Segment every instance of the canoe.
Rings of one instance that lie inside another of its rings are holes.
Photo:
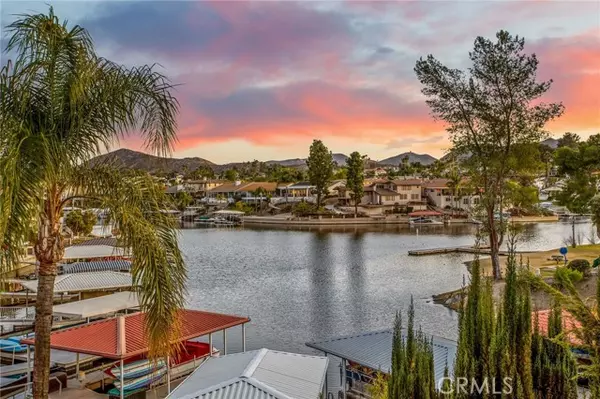
[[[28,346],[24,345],[20,345],[20,343],[13,340],[7,339],[0,339],[0,351],[12,353],[22,353],[26,352]]]
[[[135,361],[124,365],[124,373],[123,378],[127,380],[136,378],[141,377],[150,373],[157,369],[163,368],[165,365],[164,359],[160,359],[155,361],[151,361],[146,359]],[[114,366],[107,372],[111,375],[120,380],[120,366]]]
[[[161,369],[155,370],[150,374],[145,375],[137,378],[125,380],[124,383],[124,391],[131,391],[141,389],[147,387],[153,383],[158,381],[165,375],[167,371],[166,367],[162,367]],[[121,385],[120,380],[115,380],[113,383],[117,392],[120,392]]]

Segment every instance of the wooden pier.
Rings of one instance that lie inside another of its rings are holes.
[[[454,247],[436,248],[417,250],[412,250],[408,251],[408,255],[413,256],[420,256],[435,255],[455,253],[477,254],[482,255],[490,255],[491,253],[489,247],[482,247],[478,248],[471,246],[460,246],[458,247]],[[504,256],[508,256],[508,251],[499,251],[499,255]]]

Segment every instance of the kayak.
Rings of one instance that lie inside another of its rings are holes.
[[[124,391],[131,391],[140,389],[148,386],[158,381],[163,378],[167,371],[166,367],[163,367],[157,370],[156,370],[149,374],[133,379],[129,379],[124,381]],[[118,396],[120,392],[121,385],[120,380],[116,380],[112,383],[116,386],[109,391],[109,395],[113,395],[115,391]]]
[[[163,359],[153,361],[145,359],[140,360],[125,364],[123,371],[124,371],[123,378],[126,380],[137,378],[152,373],[154,370],[163,368],[166,365]],[[120,366],[114,366],[107,372],[111,375],[120,380]]]
[[[22,353],[26,352],[27,348],[27,346],[26,345],[22,345],[18,342],[20,341],[16,341],[13,339],[0,339],[0,351],[14,353]]]

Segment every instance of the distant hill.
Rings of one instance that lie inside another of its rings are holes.
[[[540,144],[545,145],[551,148],[551,149],[555,149],[558,148],[559,142],[559,140],[553,138],[549,138],[547,139],[542,141]]]
[[[244,162],[238,162],[219,165],[202,158],[197,157],[189,158],[164,158],[140,152],[127,149],[120,149],[110,153],[102,155],[92,159],[91,163],[98,163],[110,160],[115,162],[126,168],[141,170],[154,174],[159,173],[183,173],[193,171],[201,167],[208,167],[217,173],[236,167],[239,169],[249,164]],[[301,169],[306,168],[306,159],[302,158],[279,160],[266,161],[267,164],[278,164],[283,166]],[[340,166],[344,166],[348,157],[343,154],[333,154],[334,161]]]
[[[378,161],[378,165],[385,165],[398,166],[406,156],[408,159],[409,163],[419,162],[423,165],[429,165],[433,163],[438,159],[428,154],[416,154],[411,151]]]
[[[193,171],[200,167],[205,166],[215,169],[219,166],[200,157],[186,158],[164,158],[148,154],[127,149],[120,149],[110,153],[102,155],[92,159],[92,163],[97,163],[109,160],[121,164],[124,168],[128,168],[146,171],[150,173],[159,173],[157,172],[169,173],[173,172],[180,173],[186,171]]]
[[[306,158],[294,158],[296,159],[276,160],[272,160],[264,162],[270,164],[277,164],[288,167],[301,167],[306,166]],[[336,162],[340,167],[345,166],[349,157],[344,154],[338,153],[334,153],[336,154],[332,154],[334,162]]]

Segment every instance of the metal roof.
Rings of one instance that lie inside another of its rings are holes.
[[[83,272],[106,271],[131,271],[131,261],[127,260],[120,259],[120,260],[101,261],[83,262],[77,262],[69,264],[65,264],[61,265],[64,273],[78,273]]]
[[[253,351],[223,356],[218,358],[210,358],[204,363],[172,392],[168,399],[216,398],[225,399],[259,398],[294,399],[317,399],[323,390],[328,362],[327,357],[313,356],[261,349]]]
[[[381,372],[388,373],[391,371],[391,362],[393,334],[392,329],[378,331],[350,336],[340,337],[318,342],[308,343],[306,345],[328,354],[343,358]],[[435,378],[438,380],[444,376],[445,369],[447,366],[451,376],[452,374],[456,355],[457,345],[455,341],[435,336],[431,336],[433,343],[434,365]]]
[[[117,246],[117,238],[113,237],[97,237],[88,240],[77,243],[72,245],[74,247],[81,246],[98,245]]]
[[[112,359],[124,359],[146,353],[148,349],[148,342],[145,330],[145,313],[141,312],[107,319],[52,332],[50,339],[50,347],[71,352],[91,354]],[[182,309],[179,314],[180,322],[180,335],[176,342],[181,342],[226,329],[235,326],[249,322],[249,318],[203,311]],[[33,345],[36,338],[21,339],[21,343]]]
[[[86,272],[61,275],[56,277],[54,285],[54,293],[78,292],[87,291],[96,291],[131,287],[133,283],[131,274],[112,271],[100,271],[98,272]],[[38,284],[38,280],[17,280],[18,283],[33,292],[37,292]]]
[[[57,305],[53,307],[53,315],[68,318],[80,319],[113,313],[122,310],[136,308],[140,307],[137,293],[126,291],[118,292],[108,295]]]
[[[130,256],[123,248],[106,245],[84,245],[82,246],[72,246],[65,248],[63,259],[83,259],[100,258],[115,257]]]

